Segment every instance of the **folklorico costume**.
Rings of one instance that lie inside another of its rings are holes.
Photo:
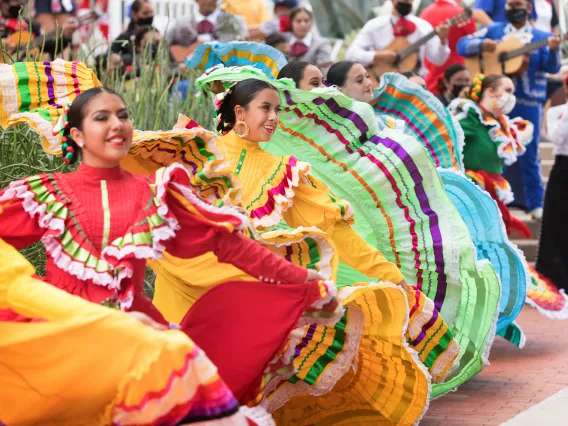
[[[454,115],[445,108],[429,93],[400,76],[393,74],[386,74],[372,104],[379,117],[379,123],[386,121],[385,116],[396,122],[397,128],[417,138],[425,147],[438,168],[445,190],[467,225],[476,246],[478,258],[490,260],[500,276],[502,288],[499,320],[496,328],[500,335],[515,344],[523,346],[524,336],[513,320],[518,316],[525,301],[547,316],[561,319],[567,316],[568,303],[549,281],[540,276],[527,263],[521,251],[509,240],[503,220],[509,212],[496,195],[502,192],[497,188],[479,185],[493,194],[493,198],[465,178],[465,172],[476,183],[481,184],[480,174],[467,170],[473,157],[467,158],[464,146],[474,133],[478,137],[487,134],[491,143],[484,144],[494,160],[495,170],[504,163],[513,162],[523,151],[522,143],[510,135],[514,133],[521,141],[531,139],[530,124],[520,119],[513,119],[511,126],[507,120],[505,131],[498,129],[494,119],[487,125],[480,123],[480,109],[470,101],[456,99],[454,105],[462,105],[468,109],[467,117],[476,121],[468,123],[462,128]],[[493,182],[507,182],[496,175],[491,175]],[[491,199],[498,201],[499,207]]]
[[[248,423],[234,396],[220,378],[215,367],[201,350],[183,332],[171,330],[164,331],[151,328],[123,313],[90,303],[31,277],[35,270],[18,252],[0,239],[0,307],[12,309],[23,316],[36,318],[42,321],[32,323],[0,322],[0,396],[3,402],[0,408],[0,420],[6,424],[79,425],[173,425],[197,422],[213,426],[231,425],[270,424],[269,418],[263,422]],[[77,382],[78,377],[88,385],[80,386]]]
[[[543,107],[546,100],[546,73],[555,74],[559,71],[561,63],[559,51],[553,52],[546,45],[532,52],[530,56],[529,68],[522,76],[513,78],[517,103],[510,115],[514,117],[522,117],[535,125],[531,143],[527,145],[525,154],[520,158],[519,164],[512,167],[520,180],[512,185],[517,199],[525,204],[528,210],[542,207],[544,191],[538,158],[538,147],[540,139]],[[458,42],[457,49],[460,55],[466,57],[476,56],[480,53],[482,44],[484,39],[500,40],[510,37],[518,38],[523,44],[545,40],[553,34],[536,29],[529,23],[520,29],[516,29],[512,24],[503,22],[495,22],[471,35],[464,37]],[[512,174],[509,168],[506,175]]]
[[[159,259],[165,250],[184,258],[195,257],[211,251],[221,262],[230,262],[250,275],[249,282],[228,283],[218,286],[214,294],[205,296],[195,305],[200,314],[190,313],[181,328],[197,342],[208,346],[212,358],[222,359],[221,374],[238,399],[245,402],[256,399],[264,376],[288,364],[278,352],[286,349],[285,340],[295,325],[317,321],[334,324],[342,315],[342,310],[334,297],[335,288],[332,283],[320,281],[301,284],[273,285],[277,283],[305,283],[306,270],[289,263],[236,232],[247,227],[248,219],[232,206],[215,206],[207,202],[220,200],[219,191],[230,198],[230,177],[215,172],[216,163],[207,157],[213,136],[200,128],[183,133],[176,141],[188,149],[183,160],[195,166],[195,174],[178,164],[158,170],[149,177],[135,175],[121,168],[99,169],[82,164],[75,172],[38,175],[13,182],[0,193],[0,237],[19,249],[41,240],[47,252],[47,280],[55,286],[89,301],[126,310],[138,310],[167,325],[162,315],[142,293],[146,259]],[[61,136],[43,132],[72,100],[84,90],[97,85],[96,77],[82,64],[57,61],[53,63],[0,65],[4,126],[25,122],[39,131],[48,154],[61,154]],[[8,310],[1,310],[0,319],[28,321],[30,317]],[[168,140],[168,134],[141,133],[137,137],[146,140]],[[201,324],[215,324],[215,347],[209,344],[212,338],[210,330]],[[231,362],[247,367],[238,373],[229,372]],[[250,349],[246,341],[262,341],[261,348]],[[232,344],[230,361],[226,355],[229,347],[224,344]],[[224,334],[228,338],[223,345],[218,344]],[[243,317],[242,310],[251,312]]]

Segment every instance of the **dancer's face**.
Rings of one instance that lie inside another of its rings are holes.
[[[341,87],[341,91],[350,97],[358,101],[365,102],[370,102],[373,98],[372,82],[368,73],[362,65],[358,63],[356,63],[349,69],[344,86]]]
[[[72,128],[70,132],[72,138],[82,149],[83,163],[90,166],[102,168],[109,168],[118,166],[121,159],[126,156],[132,143],[133,129],[126,106],[118,95],[103,92],[91,99],[84,107],[82,125],[82,129]]]
[[[299,89],[309,91],[316,88],[324,87],[323,80],[323,75],[321,71],[317,67],[313,65],[308,65],[304,71],[303,77],[298,86]]]
[[[235,115],[237,119],[246,122],[249,127],[249,133],[244,138],[253,142],[268,142],[271,138],[276,130],[279,120],[278,116],[280,112],[280,97],[276,90],[267,88],[260,91],[256,95],[245,108],[239,105],[235,106]],[[239,135],[244,133],[244,126],[235,126],[235,130]]]

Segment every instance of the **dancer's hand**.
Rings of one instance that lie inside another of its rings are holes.
[[[308,269],[308,273],[307,275],[306,282],[323,279],[317,270]]]
[[[158,323],[146,314],[136,311],[132,311],[134,312],[127,312],[128,315],[136,319],[146,325],[154,328],[158,330],[167,330],[168,328],[166,325]]]
[[[404,279],[398,284],[402,286],[405,291],[410,292],[414,291],[414,290]]]

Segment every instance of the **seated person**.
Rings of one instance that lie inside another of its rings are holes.
[[[455,63],[449,66],[446,70],[443,77],[439,82],[441,94],[436,97],[447,107],[451,101],[459,97],[465,90],[469,93],[472,84],[472,80],[469,72],[464,65]]]
[[[180,18],[176,22],[166,34],[166,41],[171,46],[180,46],[187,49],[172,49],[176,62],[183,62],[198,44],[215,40],[224,43],[245,38],[247,34],[246,24],[243,17],[231,13],[220,9],[217,0],[196,0],[197,6],[193,8],[190,14]]]
[[[274,18],[260,26],[260,30],[258,36],[259,38],[264,35],[268,35],[274,33],[286,33],[291,31],[290,18],[290,13],[292,10],[300,5],[299,0],[274,0]],[[255,35],[251,33],[250,36],[252,37]]]
[[[300,61],[312,63],[320,68],[325,74],[333,62],[331,56],[332,49],[331,42],[327,39],[319,36],[312,31],[313,23],[313,16],[311,12],[304,7],[298,7],[290,13],[291,32],[289,60],[294,61]]]
[[[40,25],[37,21],[25,19],[25,15],[22,15],[24,3],[22,0],[0,0],[0,8],[2,19],[0,22],[0,36],[3,48],[9,53],[14,60],[20,60],[25,59],[27,43],[31,39],[37,38],[41,45],[38,45],[38,50],[43,51],[44,57],[37,59],[44,60],[50,60],[54,58],[72,43],[72,36],[77,28],[74,18],[68,19],[58,31],[58,33],[46,34],[46,39],[44,44],[42,32]],[[54,37],[57,34],[62,38],[58,40]],[[10,62],[8,58],[5,58],[5,62]]]
[[[130,17],[130,22],[126,31],[121,34],[112,42],[110,50],[114,53],[120,54],[126,66],[132,65],[132,61],[134,46],[134,42],[135,32],[142,27],[152,26],[154,17],[154,12],[151,4],[149,0],[136,0],[131,4]]]
[[[125,65],[122,56],[116,53],[108,52],[107,53],[101,54],[96,56],[95,61],[94,70],[98,77],[101,81],[107,78],[111,78],[117,75],[121,75],[125,70]]]
[[[424,78],[417,74],[417,73],[410,71],[406,72],[400,74],[404,76],[408,79],[408,80],[418,85],[424,89],[427,90],[426,82],[425,82]]]
[[[280,51],[287,57],[289,56],[290,46],[287,38],[281,33],[277,32],[269,34],[266,38],[265,43],[270,46]]]

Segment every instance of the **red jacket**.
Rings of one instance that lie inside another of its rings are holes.
[[[448,37],[449,46],[451,51],[449,58],[442,66],[437,66],[425,59],[425,66],[428,71],[426,78],[428,90],[435,94],[439,94],[438,85],[438,81],[442,78],[445,71],[448,66],[455,63],[465,63],[464,58],[458,55],[456,46],[459,39],[476,31],[475,21],[471,18],[469,21],[459,26],[455,26],[451,27]],[[458,3],[452,0],[436,0],[435,2],[424,9],[420,15],[420,17],[428,22],[434,27],[436,27],[448,19],[460,13],[464,10]]]

